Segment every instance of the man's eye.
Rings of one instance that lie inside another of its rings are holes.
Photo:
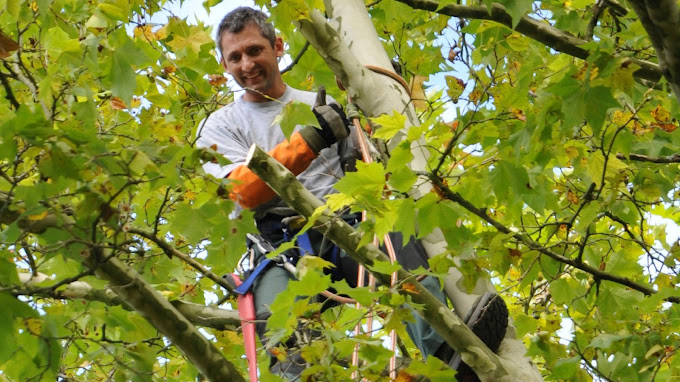
[[[261,47],[254,47],[250,49],[249,49],[248,53],[250,56],[254,56],[258,55],[262,52],[263,48]]]
[[[228,61],[234,63],[239,61],[240,60],[240,56],[234,55],[228,57]]]

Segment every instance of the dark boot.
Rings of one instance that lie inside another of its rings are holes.
[[[494,293],[489,292],[479,297],[464,320],[466,324],[482,341],[493,352],[497,351],[505,335],[508,323],[508,312],[506,304],[501,297]],[[461,356],[457,353],[445,342],[437,351],[434,356],[444,361],[448,361],[449,366],[457,371],[457,381],[474,382],[479,381],[479,379],[472,369],[462,361]]]

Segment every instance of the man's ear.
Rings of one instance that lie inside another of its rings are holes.
[[[284,53],[284,46],[283,41],[281,37],[276,37],[276,39],[274,45],[274,51],[277,58],[283,57]]]
[[[229,73],[229,71],[227,67],[226,61],[223,56],[220,59],[220,63],[227,73]]]

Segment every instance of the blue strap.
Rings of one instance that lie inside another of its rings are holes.
[[[337,280],[342,280],[343,276],[340,270],[340,263],[339,254],[340,250],[338,246],[334,244],[331,256],[331,262],[336,266],[331,269],[331,272]]]
[[[314,252],[309,236],[307,232],[305,232],[297,236],[297,243],[299,247],[300,256],[303,256],[307,254],[314,254]]]
[[[264,258],[252,272],[246,280],[238,287],[234,289],[234,292],[240,295],[244,295],[249,292],[255,280],[259,275],[262,272],[273,263],[273,260],[268,258]]]

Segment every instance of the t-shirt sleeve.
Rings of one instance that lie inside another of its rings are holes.
[[[199,125],[196,144],[197,147],[210,148],[221,154],[232,163],[224,165],[211,162],[205,162],[202,166],[205,172],[217,178],[223,178],[228,176],[232,171],[245,162],[249,146],[245,140],[239,137],[236,132],[228,128],[229,122],[223,117],[217,116],[213,114]]]

